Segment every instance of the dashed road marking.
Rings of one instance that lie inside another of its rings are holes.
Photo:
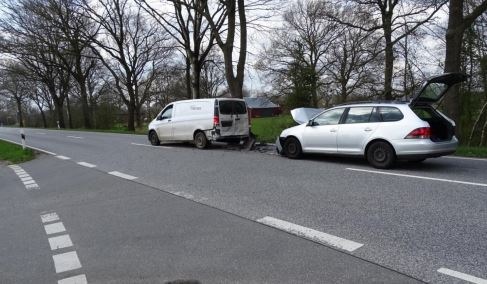
[[[58,281],[58,284],[87,284],[87,280],[85,275],[83,274],[81,275],[79,275],[67,278],[62,279]]]
[[[42,135],[46,135],[46,133],[42,132],[38,132],[34,134]]]
[[[41,215],[41,219],[42,223],[47,223],[60,220],[59,219],[59,217],[56,212],[50,212],[52,213],[48,213]]]
[[[10,165],[9,167],[14,170],[14,171],[17,175],[21,181],[24,185],[27,190],[36,189],[40,188],[39,187],[38,185],[32,177],[24,170],[19,166],[17,165]]]
[[[96,165],[84,162],[79,162],[76,164],[86,167],[91,168],[95,168],[96,166]]]
[[[272,217],[267,216],[257,220],[257,222],[279,229],[287,232],[325,245],[329,245],[350,252],[352,252],[359,248],[363,246],[363,244],[352,241],[335,236],[302,226]]]
[[[463,280],[473,283],[478,284],[487,284],[487,280],[463,273],[452,270],[445,268],[441,268],[437,270],[439,271],[437,272],[447,275]]]
[[[113,172],[108,172],[108,174],[112,175],[126,179],[130,180],[134,180],[138,178],[137,177],[126,174],[116,171],[111,171]]]
[[[65,156],[59,155],[55,157],[62,160],[70,160],[71,158]]]
[[[66,235],[55,236],[57,237],[52,237],[48,239],[51,249],[52,250],[60,249],[73,246],[73,244],[68,234],[64,234]]]
[[[54,234],[62,232],[65,232],[66,230],[62,222],[59,222],[50,224],[44,226],[46,233],[46,234],[51,235],[49,234]]]
[[[460,184],[476,186],[487,187],[487,184],[481,183],[469,182],[465,181],[453,180],[438,178],[429,177],[413,175],[387,172],[380,171],[370,170],[351,168],[347,168],[347,170],[359,172],[364,172],[369,173],[386,175],[403,177],[419,179],[444,182]]]
[[[70,252],[54,255],[53,256],[54,264],[56,272],[57,273],[78,269],[82,267],[78,257],[76,251],[72,251]]]
[[[68,138],[79,139],[85,139],[83,137],[77,136],[67,136]]]
[[[173,149],[173,147],[165,146],[156,146],[145,144],[135,143],[131,143],[132,145],[141,146],[147,147],[158,148],[169,149]]]

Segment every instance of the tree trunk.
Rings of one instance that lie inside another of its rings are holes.
[[[186,56],[186,90],[187,96],[190,100],[192,98],[191,89],[191,65],[190,60],[188,56]]]
[[[41,115],[43,122],[43,128],[47,128],[47,121],[45,113],[42,109],[40,109]]]
[[[66,100],[67,112],[69,127],[71,129],[73,129],[72,117],[70,103],[69,98],[70,97],[66,96]]]
[[[84,128],[88,129],[92,128],[90,116],[90,108],[88,102],[88,95],[86,85],[84,81],[85,80],[78,80],[78,82],[80,89],[80,93],[82,106],[83,120],[84,124]]]
[[[385,50],[385,55],[384,86],[384,100],[393,100],[392,88],[393,70],[394,60],[394,56],[392,40],[392,32],[389,27],[385,26],[384,29],[384,35],[386,43]]]
[[[197,57],[194,55],[190,55],[191,75],[191,94],[193,99],[198,99],[201,97],[200,92],[200,75],[201,69],[199,65],[199,61]]]
[[[17,106],[18,115],[19,123],[19,127],[22,128],[24,127],[23,114],[22,110],[22,106],[20,97],[17,97],[16,95],[15,99]]]
[[[128,131],[135,131],[135,112],[136,106],[133,93],[132,95],[129,94],[130,97],[129,102],[127,106],[128,110]],[[129,93],[132,92],[134,91],[132,90],[131,92],[129,88]]]
[[[55,110],[57,114],[57,120],[58,118],[59,127],[62,129],[66,129],[64,117],[63,102],[58,99],[56,99],[55,101],[54,99],[55,109]]]

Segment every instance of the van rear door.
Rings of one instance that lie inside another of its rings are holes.
[[[247,136],[249,133],[249,129],[247,107],[244,100],[221,99],[219,102],[219,109],[220,123],[221,127],[220,134],[222,136]]]

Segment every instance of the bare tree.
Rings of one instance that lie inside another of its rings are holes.
[[[19,122],[19,127],[24,127],[24,117],[23,106],[26,102],[28,98],[29,86],[26,82],[25,78],[22,76],[21,67],[13,62],[9,62],[8,69],[3,70],[0,74],[0,95],[13,100],[17,107],[17,115]]]
[[[129,0],[98,0],[94,2],[84,0],[83,5],[88,17],[100,26],[100,35],[93,39],[93,51],[113,76],[117,92],[128,109],[128,129],[131,131],[135,130],[135,120],[141,126],[141,109],[150,94],[141,90],[140,85],[152,82],[156,68],[168,55],[171,50],[168,45],[168,35],[161,31],[156,24],[147,20],[142,13],[141,8],[130,5]]]

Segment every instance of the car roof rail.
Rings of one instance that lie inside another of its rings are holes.
[[[402,99],[404,100],[378,100],[360,101],[351,101],[335,105],[335,107],[338,106],[348,105],[359,104],[381,104],[400,103],[410,103],[408,102],[410,101]]]

